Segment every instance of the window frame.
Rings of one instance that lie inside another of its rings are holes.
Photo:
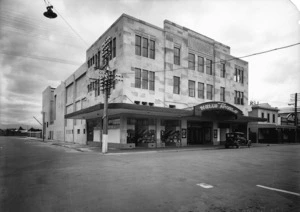
[[[195,70],[195,54],[191,53],[188,53],[188,69]]]
[[[205,84],[202,82],[198,82],[198,98],[203,99],[205,98]],[[200,89],[201,88],[203,89]]]
[[[139,68],[135,68],[135,88],[141,88],[141,83],[142,85],[141,80],[141,69]]]
[[[223,60],[221,63],[221,67],[220,76],[222,78],[226,78],[226,64]]]
[[[197,70],[202,73],[204,73],[204,57],[200,56],[198,56],[198,69]],[[199,62],[202,61],[202,64]]]
[[[153,90],[154,92],[155,88],[155,72],[151,71],[149,71],[149,77],[148,75],[149,83],[149,90]]]
[[[188,80],[188,85],[189,97],[195,97],[195,81],[191,80]]]
[[[151,39],[150,40],[150,44],[149,47],[150,45],[149,52],[150,50],[149,54],[149,58],[151,59],[155,59],[155,41]]]
[[[148,70],[144,70],[143,68],[142,73],[142,89],[147,89],[148,91],[148,84],[149,80],[148,75],[149,74]]]
[[[135,54],[139,56],[143,55],[142,54],[142,48],[141,44],[142,38],[140,35],[135,35]]]
[[[213,85],[209,84],[207,84],[206,87],[207,88],[206,91],[207,89],[206,95],[206,99],[211,100],[213,100]]]
[[[174,64],[176,65],[180,65],[180,47],[176,47],[175,45],[174,50]],[[177,50],[179,51],[176,51]]]
[[[116,38],[113,38],[112,43],[112,58],[115,58],[116,56]]]
[[[142,37],[142,55],[143,57],[147,57],[148,59],[148,53],[149,55],[148,51],[149,47],[149,43],[148,38]]]
[[[226,101],[225,98],[225,87],[220,87],[220,101],[226,102],[224,101]]]
[[[212,70],[212,60],[210,59],[206,59],[206,74],[213,75]]]
[[[180,77],[174,76],[173,77],[173,93],[176,94],[180,94]]]

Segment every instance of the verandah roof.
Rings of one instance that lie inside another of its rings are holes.
[[[184,117],[194,120],[202,120],[202,118],[194,115],[194,110],[180,109],[172,108],[158,107],[142,105],[123,103],[109,103],[108,106],[108,115],[119,115],[121,114],[138,115],[154,117],[167,117],[177,119]],[[90,119],[99,117],[103,116],[104,104],[99,104],[77,111],[65,115],[65,119]],[[257,122],[266,121],[266,119],[255,117],[240,115],[234,120],[221,120],[230,122],[237,123]],[[205,120],[208,121],[207,117]]]

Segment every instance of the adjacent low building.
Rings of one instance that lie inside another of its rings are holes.
[[[277,107],[273,107],[267,103],[260,104],[255,104],[251,106],[251,110],[248,115],[268,119],[263,122],[257,121],[259,122],[252,122],[248,124],[249,130],[249,137],[252,142],[261,143],[276,143],[291,142],[295,142],[295,132],[296,128],[292,119],[291,121],[291,114],[294,114],[290,110],[284,109],[278,109]]]
[[[110,44],[111,52],[109,67],[111,72],[122,76],[122,81],[114,81],[113,88],[110,93],[108,109],[108,140],[110,146],[125,147],[145,146],[152,147],[170,145],[182,146],[198,144],[218,144],[225,139],[225,133],[235,131],[248,132],[248,123],[252,121],[261,121],[265,119],[248,116],[247,106],[248,98],[248,63],[230,55],[230,47],[187,28],[166,20],[161,28],[124,14],[86,50],[86,62],[56,88],[47,87],[43,94],[43,106],[45,138],[80,143],[84,144],[90,141],[98,142],[102,140],[104,96],[101,91],[100,80],[102,73],[99,69],[103,62],[101,56],[101,47],[107,37],[112,37]]]

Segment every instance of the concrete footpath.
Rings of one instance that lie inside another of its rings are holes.
[[[194,146],[176,147],[171,147],[153,148],[149,148],[139,147],[132,149],[115,149],[109,148],[107,153],[104,155],[110,155],[117,154],[115,155],[125,154],[129,154],[150,153],[163,152],[161,151],[168,152],[190,151],[208,150],[212,150],[225,149],[224,145],[220,145],[216,146],[212,145],[192,145]],[[52,140],[43,140],[39,138],[26,137],[25,139],[28,140],[43,142],[52,145],[59,146],[75,150],[79,152],[90,152],[101,153],[102,155],[102,151],[101,147],[96,147],[80,144],[69,142],[58,141]],[[293,143],[275,144],[271,144],[253,143],[251,147],[251,148],[262,147],[274,146],[283,145],[299,145],[299,143]],[[240,148],[248,148],[243,146]]]

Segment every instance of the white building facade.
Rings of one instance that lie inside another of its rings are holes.
[[[137,146],[160,147],[167,145],[185,146],[189,145],[210,143],[216,145],[225,140],[225,133],[233,131],[241,131],[247,133],[248,123],[259,119],[248,116],[247,106],[248,100],[248,62],[230,56],[230,47],[184,27],[166,20],[165,19],[163,29],[127,15],[123,14],[112,25],[86,52],[86,62],[56,89],[48,87],[43,93],[44,131],[46,139],[60,140],[85,144],[90,141],[102,143],[102,121],[104,96],[99,85],[100,71],[96,69],[102,64],[101,47],[107,37],[112,37],[110,45],[112,52],[109,64],[110,71],[123,77],[121,82],[115,82],[110,93],[108,109],[109,120],[108,127],[108,141],[110,146],[129,148]]]

